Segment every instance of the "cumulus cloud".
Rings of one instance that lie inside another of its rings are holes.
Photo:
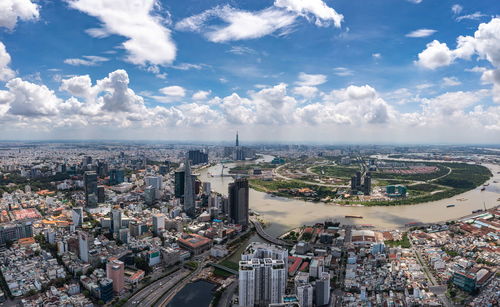
[[[39,18],[39,6],[35,3],[30,0],[2,0],[0,3],[0,27],[4,27],[10,30],[13,30],[18,20],[26,21],[35,20]]]
[[[338,76],[349,76],[353,75],[353,71],[347,68],[343,67],[337,67],[335,68],[334,69],[334,74]],[[374,57],[377,58],[379,57]]]
[[[211,93],[211,91],[205,91],[201,90],[199,91],[198,91],[192,95],[192,99],[195,100],[204,100],[208,98],[208,97]]]
[[[318,90],[316,87],[310,86],[301,86],[293,88],[293,94],[301,96],[307,99],[310,99],[316,96],[318,92]]]
[[[303,86],[315,86],[320,85],[326,82],[328,80],[327,79],[326,75],[320,74],[309,74],[302,72],[301,72],[298,77],[299,80],[295,83],[298,85]]]
[[[64,63],[69,65],[78,66],[96,66],[103,62],[109,61],[109,59],[104,57],[98,56],[82,56],[82,58],[69,58],[64,60]]]
[[[177,30],[197,32],[203,34],[209,41],[216,42],[223,42],[258,38],[272,34],[283,35],[290,32],[298,17],[303,17],[310,21],[314,20],[315,26],[327,26],[331,24],[339,28],[344,17],[332,8],[328,7],[322,0],[276,0],[273,6],[257,11],[247,11],[234,8],[228,5],[214,7],[199,14],[188,17],[179,21],[176,25]],[[213,22],[218,20],[222,21],[222,23]]]
[[[96,18],[102,22],[101,28],[95,28],[87,30],[88,34],[99,39],[113,34],[125,37],[129,39],[121,45],[128,53],[126,60],[131,63],[139,65],[166,65],[171,63],[175,59],[176,53],[176,47],[171,37],[171,32],[165,25],[165,19],[159,15],[160,2],[157,0],[132,0],[128,1],[114,0],[66,0],[72,9],[76,9]]]
[[[444,77],[442,81],[443,82],[443,86],[457,86],[462,84],[458,78],[454,77]]]
[[[431,29],[420,29],[413,31],[405,35],[406,37],[415,38],[427,37],[432,35],[437,32],[437,30]]]
[[[431,69],[435,69],[439,67],[446,66],[450,65],[453,62],[454,58],[452,51],[448,47],[446,43],[440,43],[437,39],[426,45],[425,50],[418,54],[418,59],[417,63],[421,66],[425,68]]]
[[[14,77],[15,73],[9,66],[11,59],[11,58],[5,47],[5,46],[1,41],[0,44],[0,81],[6,81]]]

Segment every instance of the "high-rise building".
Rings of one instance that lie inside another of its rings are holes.
[[[104,278],[99,281],[99,299],[105,302],[106,303],[112,300],[113,298],[113,281],[108,278]]]
[[[234,154],[233,159],[237,161],[241,161],[245,160],[245,154],[244,150],[239,144],[239,140],[238,131],[236,134],[236,141],[233,156]]]
[[[237,224],[242,225],[245,229],[248,225],[249,205],[249,191],[248,180],[239,178],[234,181],[234,182],[229,184],[228,190],[229,208],[229,215],[231,222]]]
[[[175,172],[174,183],[175,183],[174,188],[174,193],[176,198],[180,198],[183,197],[184,193],[184,188],[185,174],[184,169],[180,169]]]
[[[4,245],[8,242],[16,241],[22,238],[27,238],[33,236],[33,230],[31,222],[23,222],[25,223],[9,224],[3,224],[0,228],[0,245]]]
[[[98,186],[97,189],[97,202],[100,203],[104,203],[105,201],[105,187],[103,186]]]
[[[194,186],[194,182],[193,177],[191,173],[191,168],[189,159],[186,159],[185,163],[185,167],[184,174],[185,175],[184,182],[184,200],[183,206],[184,204],[184,210],[188,216],[189,216],[193,217],[195,213],[195,201]]]
[[[85,196],[86,206],[89,207],[96,207],[97,205],[97,176],[96,172],[92,171],[88,171],[84,173],[84,184]]]
[[[284,251],[277,247],[266,244],[252,244],[247,247],[246,254],[242,255],[242,260],[239,264],[239,306],[243,307],[264,306],[268,306],[273,303],[280,303],[283,295],[285,295],[285,291],[287,276],[287,251]],[[284,257],[284,259],[272,258],[267,256]],[[257,246],[257,250],[253,249]]]
[[[122,169],[111,169],[109,172],[109,184],[112,185],[116,185],[124,182],[124,170]]]
[[[330,274],[326,272],[323,272],[318,280],[316,280],[315,289],[315,305],[317,306],[321,306],[328,305],[330,300],[331,287],[330,286]]]
[[[188,152],[188,159],[191,161],[192,165],[203,164],[209,163],[208,162],[208,153],[205,152],[200,150],[191,150],[189,151]]]
[[[106,163],[102,161],[98,161],[97,164],[97,173],[99,177],[103,178],[107,176],[108,174],[108,167],[107,163]]]
[[[297,275],[295,279],[295,285],[296,295],[299,301],[301,307],[312,307],[313,305],[313,287],[309,282],[309,280],[304,280],[300,278],[300,275]],[[308,274],[306,273],[306,274],[308,278]]]
[[[155,214],[157,215],[153,215],[153,232],[157,235],[162,232],[165,228],[165,215],[161,214]]]
[[[89,234],[83,231],[79,231],[78,233],[79,243],[79,257],[83,262],[88,263],[89,261],[89,254],[90,238]]]
[[[115,208],[111,210],[111,229],[113,233],[118,235],[120,228],[121,230],[122,222],[122,213],[120,209],[116,208]]]
[[[83,223],[84,219],[83,212],[83,208],[81,207],[76,207],[72,208],[72,220],[75,227],[81,227]]]
[[[144,195],[145,203],[150,206],[151,205],[152,205],[156,197],[156,190],[153,186],[149,185],[151,186],[146,186],[144,190]]]
[[[162,177],[160,176],[147,176],[144,178],[145,184],[145,186],[153,186],[157,191],[161,190],[162,184]]]
[[[113,282],[113,291],[116,293],[120,293],[123,291],[124,285],[124,263],[116,258],[110,258],[107,264],[106,265],[106,277],[112,280]]]

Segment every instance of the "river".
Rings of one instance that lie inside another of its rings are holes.
[[[480,187],[448,199],[413,205],[391,206],[373,206],[367,207],[363,206],[351,207],[331,204],[307,202],[301,200],[278,197],[272,197],[268,194],[250,189],[250,208],[259,213],[264,220],[270,224],[266,229],[270,234],[278,236],[288,230],[302,225],[311,224],[329,219],[335,219],[344,223],[372,224],[376,229],[389,229],[400,228],[410,222],[420,222],[427,223],[438,222],[451,219],[456,219],[469,214],[474,210],[483,208],[483,202],[488,209],[500,204],[497,200],[500,196],[500,165],[483,164],[492,171],[493,176],[489,181],[485,191],[480,191]],[[212,190],[227,195],[228,184],[234,180],[230,177],[221,177],[222,165],[218,164],[214,166],[200,170],[200,180],[210,182]],[[230,168],[243,163],[255,163],[246,161],[225,164],[224,173],[228,172]],[[345,215],[361,215],[364,219],[345,219]],[[264,155],[258,161],[272,161],[272,156]],[[446,208],[447,204],[454,204],[455,207]],[[466,199],[460,202],[456,199]],[[210,172],[214,177],[208,176]]]
[[[203,280],[200,280],[195,282],[187,284],[179,293],[177,293],[170,303],[169,302],[168,307],[182,307],[191,306],[204,307],[208,307],[213,297],[213,290],[217,287],[214,284]]]

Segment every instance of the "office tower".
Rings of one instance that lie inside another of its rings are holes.
[[[363,188],[364,195],[370,195],[371,191],[371,176],[370,172],[367,172],[365,175],[364,179]]]
[[[113,291],[116,293],[121,293],[124,287],[124,263],[115,258],[110,258],[107,264],[106,265],[106,276],[107,278],[112,280],[113,282]]]
[[[88,166],[92,164],[92,157],[90,156],[84,156],[82,159],[82,167],[85,168]]]
[[[208,162],[208,153],[206,153],[200,150],[191,150],[189,151],[188,152],[188,159],[191,161],[192,165],[203,164],[209,163]]]
[[[281,251],[278,247],[265,244],[258,244],[252,243],[247,247],[246,254],[242,255],[242,261],[239,262],[239,275],[238,279],[239,285],[239,306],[244,307],[263,306],[267,306],[272,303],[280,303],[285,291],[287,277],[287,251]],[[286,258],[280,259],[268,257],[273,255],[282,257],[284,254]],[[259,250],[253,250],[255,246]]]
[[[331,289],[330,284],[330,274],[326,272],[323,272],[320,277],[321,278],[316,281],[315,288],[315,305],[318,306],[323,306],[329,304],[330,298]]]
[[[151,205],[152,205],[156,197],[156,189],[152,186],[147,186],[144,190],[144,195],[145,203],[150,206]]]
[[[98,291],[99,295],[99,299],[105,302],[106,303],[112,300],[113,298],[113,281],[108,278],[104,278],[99,281],[99,287]]]
[[[90,238],[89,234],[83,231],[79,231],[78,233],[79,243],[79,257],[83,262],[88,263],[89,261],[89,254]]]
[[[245,229],[248,225],[249,199],[249,191],[248,180],[239,178],[234,181],[234,182],[229,184],[228,190],[229,208],[229,215],[231,222],[237,224],[242,225]]]
[[[81,207],[74,207],[76,208],[72,208],[72,220],[75,227],[81,227],[83,223],[84,219],[83,212],[83,208]]]
[[[175,172],[174,181],[175,185],[174,189],[174,193],[176,198],[181,198],[184,194],[184,189],[185,173],[184,175],[185,171],[180,169]]]
[[[115,208],[111,210],[111,229],[113,233],[118,235],[120,228],[121,230],[122,220],[122,213],[120,209],[116,208]]]
[[[84,173],[84,184],[85,196],[86,206],[89,207],[96,207],[97,205],[97,174],[92,171],[88,171]]]
[[[160,176],[148,176],[144,178],[145,184],[145,186],[153,186],[157,191],[161,190],[162,184],[162,177]]]
[[[109,184],[112,185],[116,185],[124,182],[124,170],[120,169],[111,169],[109,172]]]
[[[118,235],[118,239],[123,243],[127,244],[129,243],[130,231],[128,228],[122,228],[121,230],[120,228]]]
[[[239,138],[238,133],[237,131],[236,138],[236,142],[233,155],[233,159],[238,161],[245,160],[245,157],[243,148],[239,146]]]
[[[158,215],[153,215],[153,232],[157,235],[161,233],[165,228],[165,216],[162,214],[156,214]]]
[[[103,186],[98,186],[97,189],[97,202],[100,203],[104,203],[105,201],[105,187]]]
[[[189,159],[186,159],[185,163],[184,180],[184,210],[187,215],[193,217],[195,213],[195,203],[194,186],[193,177],[191,173],[191,168]]]
[[[96,171],[99,177],[103,178],[107,176],[108,174],[108,167],[107,163],[106,163],[102,161],[98,161]]]

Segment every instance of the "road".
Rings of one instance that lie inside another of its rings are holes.
[[[310,181],[303,180],[287,177],[279,173],[278,170],[287,165],[288,164],[284,164],[272,170],[273,175],[279,178],[286,180],[294,180],[302,182],[305,184],[327,187],[335,188],[344,187],[350,187],[347,185],[335,184],[326,184]],[[312,173],[316,175],[318,174]]]
[[[131,297],[124,306],[126,307],[139,306],[143,307],[152,306],[156,300],[160,298],[166,291],[172,287],[177,283],[183,278],[188,275],[190,271],[186,269],[181,269],[173,273],[152,283],[141,290]]]
[[[157,306],[164,307],[168,305],[168,304],[178,292],[188,284],[194,278],[201,272],[204,266],[203,261],[202,263],[198,263],[198,267],[193,271],[186,277],[182,279],[177,280],[176,284],[167,291],[163,291],[159,298],[155,299],[152,303],[156,302],[156,304],[151,304],[146,306]]]
[[[266,233],[264,229],[263,228],[261,223],[254,219],[251,219],[251,221],[254,225],[257,232],[260,237],[267,241],[272,243],[276,245],[287,246],[293,246],[293,244],[280,240]]]

